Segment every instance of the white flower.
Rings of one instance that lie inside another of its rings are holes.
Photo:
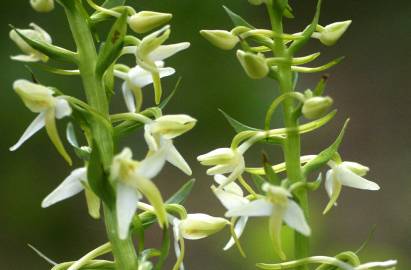
[[[281,239],[281,228],[283,220],[290,228],[292,228],[304,235],[309,236],[311,233],[310,227],[307,223],[303,212],[297,203],[288,198],[292,196],[289,191],[281,187],[274,186],[266,184],[262,188],[268,193],[265,198],[258,199],[229,210],[226,214],[227,217],[256,217],[269,216],[270,218],[269,228],[274,245],[276,251],[282,259],[285,259],[285,255],[282,250]]]
[[[27,42],[23,40],[15,30],[11,30],[9,34],[10,38],[14,41],[24,54],[20,55],[13,56],[10,58],[17,61],[28,62],[35,62],[40,61],[47,62],[49,57],[32,48]],[[30,25],[33,29],[17,29],[20,33],[28,38],[44,42],[51,44],[52,40],[50,36],[47,32],[37,25],[31,22]]]
[[[324,27],[318,26],[317,27],[317,31],[319,32],[315,32],[311,37],[316,38],[320,40],[323,44],[327,46],[331,46],[335,44],[343,35],[346,31],[352,22],[351,20],[346,20],[348,21],[336,22],[328,25]]]
[[[369,168],[357,163],[353,162],[344,162],[337,164],[331,160],[328,165],[332,168],[327,172],[326,177],[325,187],[330,200],[327,206],[324,211],[324,214],[328,212],[337,201],[341,191],[342,186],[352,187],[358,189],[375,191],[380,189],[379,185],[362,177],[369,171]]]
[[[30,3],[33,9],[38,12],[49,12],[53,10],[54,8],[54,0],[30,0]]]
[[[225,174],[230,174],[224,182],[220,186],[221,188],[234,181],[244,172],[245,168],[245,161],[243,155],[244,151],[238,148],[234,149],[230,148],[219,148],[208,153],[197,157],[198,161],[203,165],[208,166],[214,166],[206,171],[208,175]]]
[[[153,79],[151,73],[137,65],[133,68],[131,68],[128,72],[124,72],[119,70],[115,70],[114,73],[115,76],[124,80],[122,87],[122,92],[127,108],[131,112],[135,112],[139,111],[141,106],[142,100],[140,97],[140,93],[142,88],[153,83]],[[155,61],[156,65],[160,74],[160,78],[166,77],[175,74],[175,69],[168,67],[164,67],[164,62],[160,61]]]
[[[218,189],[213,186],[212,185],[212,189],[214,193],[223,205],[227,210],[235,209],[239,207],[243,206],[249,203],[249,200],[244,197],[243,191],[239,185],[233,182],[228,184],[224,187],[222,189]],[[234,227],[234,231],[237,238],[240,238],[246,226],[248,220],[248,216],[241,216],[237,221]],[[224,175],[215,175],[214,179],[220,185],[228,180]],[[232,236],[230,239],[223,249],[223,250],[227,250],[231,248],[235,244],[235,240]]]
[[[175,217],[170,216],[170,219],[173,226],[174,240],[174,247],[177,259],[177,266],[180,270],[184,270],[183,262],[184,252],[184,239],[191,240],[197,240],[205,238],[222,230],[226,226],[230,224],[230,222],[223,218],[215,217],[205,214],[197,213],[195,214],[188,214],[186,218],[181,220]]]
[[[160,192],[150,179],[156,176],[160,171],[165,163],[161,152],[155,153],[146,157],[143,161],[139,162],[132,159],[132,153],[129,148],[125,148],[121,153],[114,157],[110,172],[110,176],[116,187],[116,205],[119,236],[122,240],[127,237],[132,219],[137,209],[137,205],[143,195],[145,196],[154,208],[160,225],[161,226],[167,225],[167,219],[163,201]]]
[[[163,155],[163,158],[181,170],[188,175],[192,174],[190,167],[175,147],[173,143],[173,139],[185,133],[193,128],[196,122],[195,119],[187,115],[165,115],[167,116],[162,116],[146,124],[144,136],[150,151],[156,152],[160,151]]]
[[[87,167],[82,167],[72,171],[69,176],[64,179],[62,183],[43,200],[41,206],[44,208],[50,207],[50,206],[69,198],[73,197],[84,190],[86,195],[87,202],[89,213],[93,218],[99,218],[100,214],[100,200],[94,192],[90,189],[87,178]]]
[[[65,99],[53,96],[54,92],[53,90],[47,87],[24,80],[18,80],[14,82],[13,87],[16,92],[21,98],[25,105],[33,112],[39,114],[26,130],[16,144],[11,147],[9,151],[15,151],[25,142],[41,129],[42,129],[45,125],[50,138],[60,153],[70,163],[71,161],[62,144],[61,143],[55,124],[55,119],[60,119],[72,114],[72,110],[68,103]]]

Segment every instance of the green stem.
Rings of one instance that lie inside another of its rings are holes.
[[[93,37],[88,24],[88,14],[82,5],[82,1],[60,0],[65,9],[66,14],[70,25],[71,31],[78,49],[79,68],[88,103],[91,107],[99,113],[109,122],[109,108],[108,101],[101,78],[96,73],[96,65],[98,57]],[[125,240],[119,240],[117,226],[116,213],[114,209],[104,204],[105,220],[108,237],[111,243],[117,270],[136,270],[138,267],[138,261],[136,252],[131,237]],[[113,140],[112,127],[92,119],[90,123],[93,134],[94,142],[100,152],[101,159],[101,163],[106,171],[108,171],[114,154],[114,145]],[[109,181],[106,179],[101,179],[101,181]]]
[[[294,114],[295,106],[293,99],[285,99],[283,105],[284,123],[287,130],[287,136],[285,140],[283,149],[285,158],[288,179],[292,183],[300,182],[305,180],[302,174],[300,161],[301,151],[301,142],[298,130],[299,123]],[[292,63],[292,58],[281,38],[274,38],[275,45],[273,51],[276,57],[280,57],[287,60],[278,65],[278,79],[281,93],[284,95],[294,92],[293,85],[293,79],[291,67]],[[267,4],[273,31],[281,35],[283,32],[282,16],[283,12],[280,8],[280,1],[272,0],[273,4]],[[295,241],[294,245],[295,257],[298,259],[308,257],[310,252],[309,238],[295,232]],[[301,188],[297,194],[297,199],[307,218],[308,218],[309,214],[307,190]],[[295,268],[299,270],[308,270],[308,267],[303,265]]]

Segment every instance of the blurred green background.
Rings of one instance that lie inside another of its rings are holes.
[[[355,250],[366,238],[373,225],[377,226],[376,232],[362,255],[367,260],[400,259],[399,269],[411,269],[411,152],[411,96],[410,92],[411,60],[411,3],[407,0],[391,1],[375,0],[349,1],[325,1],[321,23],[326,24],[340,20],[353,19],[354,23],[342,40],[335,47],[327,48],[312,40],[305,52],[323,51],[323,56],[315,63],[322,63],[341,55],[348,56],[340,65],[330,71],[328,92],[334,99],[339,112],[333,123],[303,138],[303,149],[305,154],[315,153],[329,145],[333,140],[346,117],[352,118],[341,152],[345,160],[355,160],[371,167],[370,177],[382,186],[381,192],[367,192],[345,189],[340,199],[340,205],[324,218],[320,213],[326,202],[325,191],[321,189],[312,195],[313,254],[334,255],[340,251]],[[48,265],[27,247],[27,243],[34,245],[56,261],[74,260],[105,240],[105,231],[100,221],[95,221],[87,216],[84,199],[80,196],[45,210],[40,208],[40,202],[70,171],[48,140],[44,131],[38,134],[14,154],[7,150],[18,138],[34,116],[22,104],[10,87],[15,79],[31,77],[24,65],[10,60],[9,55],[20,53],[8,38],[9,24],[24,28],[32,21],[44,27],[52,36],[55,43],[73,49],[73,44],[61,7],[49,14],[35,14],[26,0],[2,1],[0,21],[0,101],[1,138],[0,143],[0,255],[1,269],[9,270],[32,269],[49,269]],[[260,27],[267,26],[266,14],[262,8],[250,6],[246,1],[141,0],[128,2],[135,7],[174,13],[171,42],[190,41],[192,48],[172,58],[166,63],[177,69],[178,75],[183,77],[183,84],[167,109],[167,113],[188,113],[200,121],[194,130],[178,140],[177,144],[192,166],[197,183],[186,205],[189,211],[223,215],[224,210],[208,189],[213,181],[196,162],[195,156],[215,148],[228,145],[234,134],[217,109],[221,108],[236,118],[252,126],[262,126],[265,110],[277,92],[277,85],[269,80],[254,81],[247,78],[237,62],[233,52],[220,51],[207,43],[198,34],[199,29],[231,29],[231,25],[221,6],[226,5]],[[244,260],[235,249],[223,253],[222,248],[229,236],[228,230],[201,241],[187,242],[188,249],[185,261],[188,269],[254,269],[254,262],[269,262],[273,260],[273,251],[267,243],[267,230],[265,220],[254,219],[246,229],[242,242],[248,257]],[[299,31],[308,24],[313,13],[315,0],[290,1],[295,10],[296,19],[287,22],[288,32]],[[57,86],[74,95],[82,97],[80,84],[77,78],[51,76],[34,70],[44,84]],[[168,165],[166,170],[156,181],[165,194],[171,194],[188,178]],[[322,74],[302,76],[297,88],[304,90],[314,86]],[[127,143],[142,156],[146,148],[139,135],[128,137]],[[249,154],[250,164],[258,164],[261,146]],[[159,232],[151,229],[149,239],[153,245],[159,244]],[[279,149],[269,149],[272,162],[281,161]],[[169,92],[177,80],[177,76],[166,80],[165,89]],[[120,97],[116,98],[113,111],[125,110]]]

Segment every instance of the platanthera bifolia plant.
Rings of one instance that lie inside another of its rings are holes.
[[[164,269],[165,260],[169,257],[170,239],[174,239],[176,261],[173,270],[183,269],[183,259],[185,252],[184,239],[202,239],[225,228],[230,224],[226,219],[202,214],[188,214],[182,204],[192,189],[193,180],[189,181],[165,202],[160,192],[153,181],[166,163],[170,163],[187,175],[191,175],[191,169],[174,145],[173,140],[193,128],[197,120],[187,115],[164,115],[163,110],[174,93],[163,99],[161,78],[173,75],[176,70],[165,66],[164,60],[189,47],[189,42],[165,45],[170,33],[170,26],[166,25],[172,18],[171,14],[148,11],[136,12],[134,8],[125,5],[125,0],[107,0],[103,3],[96,3],[91,0],[56,0],[58,4],[63,8],[77,49],[73,51],[55,45],[47,31],[33,22],[28,29],[12,28],[10,35],[23,54],[12,56],[13,60],[29,63],[34,63],[33,67],[48,71],[51,75],[76,76],[81,78],[86,102],[70,94],[70,89],[59,89],[37,80],[34,73],[31,80],[19,79],[14,82],[13,88],[28,109],[37,115],[19,140],[10,150],[15,151],[44,127],[53,145],[66,162],[71,166],[74,153],[81,166],[75,169],[42,201],[42,207],[46,208],[80,193],[86,197],[87,206],[91,217],[99,219],[102,207],[109,242],[98,247],[77,260],[58,264],[48,259],[54,270],[102,269],[135,270]],[[119,142],[126,136],[142,129],[148,149],[144,159],[136,161],[130,148],[118,149]],[[121,94],[124,98],[126,113],[110,114],[112,96],[118,92],[114,85],[116,78],[122,82]],[[156,223],[162,230],[162,246],[153,249],[145,242],[145,231]],[[49,12],[55,8],[53,0],[30,0],[32,7],[39,12]],[[144,87],[153,85],[155,107],[143,108]],[[57,119],[67,123],[66,136],[70,151],[65,146],[58,130]],[[132,55],[134,64],[130,67],[120,62],[128,55]],[[102,260],[97,258],[111,252],[115,261]],[[98,30],[111,23],[108,35],[104,35]],[[139,240],[135,245],[133,239]]]
[[[229,9],[225,8],[234,25],[232,31],[220,30],[201,30],[202,36],[215,46],[224,50],[233,50],[236,46],[240,47],[236,52],[237,57],[246,74],[252,79],[260,79],[269,78],[277,83],[280,93],[272,102],[267,111],[263,128],[256,128],[245,125],[223,113],[237,134],[232,141],[230,147],[216,149],[197,158],[204,166],[213,166],[206,172],[214,177],[216,184],[211,187],[213,192],[227,210],[225,215],[230,218],[234,238],[224,249],[228,249],[236,243],[240,252],[244,253],[238,241],[250,217],[268,217],[268,233],[272,240],[273,248],[280,259],[284,260],[288,257],[294,257],[294,260],[275,264],[258,263],[257,267],[263,269],[291,269],[306,270],[313,266],[317,266],[316,270],[342,269],[346,270],[375,269],[395,269],[396,261],[361,263],[358,252],[346,251],[332,257],[326,256],[312,256],[310,249],[310,238],[312,234],[309,219],[309,193],[318,189],[322,182],[322,175],[314,176],[315,181],[310,181],[314,174],[326,166],[330,167],[325,176],[325,189],[330,199],[324,210],[324,214],[334,209],[343,187],[375,191],[380,189],[379,185],[363,178],[370,169],[358,163],[344,160],[339,151],[348,122],[347,120],[334,142],[328,147],[315,155],[301,155],[301,135],[312,132],[328,123],[336,115],[336,111],[329,111],[333,103],[333,99],[325,95],[326,77],[323,78],[313,90],[298,91],[298,76],[303,73],[317,73],[327,70],[340,62],[343,58],[338,58],[324,65],[316,67],[308,67],[302,66],[319,58],[320,53],[303,56],[297,56],[305,44],[311,39],[318,39],[323,45],[331,46],[339,40],[350,25],[351,21],[337,22],[323,26],[319,24],[320,12],[322,1],[318,1],[313,21],[302,32],[290,34],[284,32],[283,23],[284,19],[294,17],[292,8],[287,0],[248,0],[251,5],[265,5],[271,24],[271,29],[260,29],[255,27]],[[256,143],[262,143],[272,146],[278,146],[282,150],[285,162],[274,166],[269,163],[267,155],[263,155],[263,166],[255,168],[247,167],[244,155]],[[283,224],[294,230],[294,255],[284,253],[282,246],[282,228]],[[282,109],[284,127],[273,129],[271,121],[273,113],[278,109]],[[309,122],[301,123],[305,119]]]

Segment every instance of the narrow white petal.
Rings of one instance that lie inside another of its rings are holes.
[[[70,175],[52,192],[42,201],[42,208],[46,208],[56,203],[71,197],[79,193],[84,189],[82,181],[86,181],[87,177],[87,168],[80,168],[72,171]]]
[[[142,88],[148,85],[153,83],[153,81],[151,73],[143,69],[139,66],[137,66],[129,70],[128,77],[129,83],[130,83],[138,87]]]
[[[159,147],[159,146],[156,139],[151,132],[151,127],[150,123],[149,123],[144,126],[145,131],[144,134],[144,136],[145,140],[150,151],[158,151]]]
[[[225,191],[230,192],[237,195],[241,197],[244,197],[244,193],[242,189],[237,183],[233,182],[231,183],[230,183],[223,188]],[[223,175],[219,174],[217,175],[215,175],[214,178],[215,182],[221,185],[227,181],[227,177]]]
[[[14,151],[16,150],[25,142],[41,129],[45,126],[45,112],[43,112],[38,115],[25,131],[22,136],[16,144],[11,147],[10,146],[10,151]]]
[[[378,190],[380,189],[379,185],[362,177],[359,176],[348,169],[347,169],[342,166],[337,166],[335,169],[335,173],[337,178],[338,178],[342,185],[358,189],[369,190]]]
[[[190,45],[191,44],[187,42],[184,42],[180,43],[160,46],[151,53],[150,52],[149,58],[154,61],[158,61],[166,59],[183,50],[187,49]]]
[[[240,207],[249,203],[249,201],[245,198],[236,194],[226,191],[221,189],[213,188],[213,191],[219,200],[227,210],[240,208]]]
[[[118,183],[117,186],[116,198],[117,220],[118,224],[119,236],[122,239],[126,239],[128,235],[130,225],[132,221],[134,215],[137,209],[137,205],[140,199],[141,199],[141,195],[134,189],[122,183]]]
[[[161,78],[167,77],[172,75],[176,72],[174,68],[168,67],[164,67],[166,68],[159,68],[160,79]]]
[[[166,157],[167,161],[171,163],[173,165],[178,168],[186,174],[188,175],[192,175],[192,171],[189,165],[178,151],[173,144],[171,140],[167,142],[166,151]]]
[[[333,180],[334,174],[334,173],[332,169],[331,169],[327,171],[326,175],[325,188],[327,193],[330,198],[332,197],[333,189],[333,184],[334,178]]]
[[[152,154],[147,157],[141,162],[137,172],[140,175],[146,178],[151,179],[155,177],[161,170],[163,167],[165,163],[165,152],[160,150]]]
[[[291,200],[289,200],[287,209],[285,211],[283,219],[286,224],[297,231],[306,236],[308,236],[311,234],[311,230],[305,218],[304,214],[302,210],[297,203]]]
[[[236,233],[237,238],[240,238],[245,228],[248,221],[248,217],[241,217],[236,223],[234,229],[235,235]],[[235,241],[233,237],[230,238],[230,239],[223,249],[223,250],[227,250],[231,248],[235,243]]]
[[[124,81],[122,85],[122,92],[124,100],[125,100],[126,106],[129,112],[135,112],[136,110],[136,108],[134,96],[131,90],[130,89],[127,81]]]
[[[16,61],[25,62],[37,62],[41,60],[35,55],[33,54],[30,55],[19,55],[11,56],[11,59]]]
[[[56,117],[57,119],[61,119],[72,114],[72,110],[68,102],[64,99],[60,98],[56,98],[56,103],[55,107]]]
[[[272,214],[273,208],[272,204],[266,200],[264,199],[260,199],[253,201],[236,208],[228,210],[225,216],[228,217],[254,216],[255,217],[265,216],[269,216]]]

